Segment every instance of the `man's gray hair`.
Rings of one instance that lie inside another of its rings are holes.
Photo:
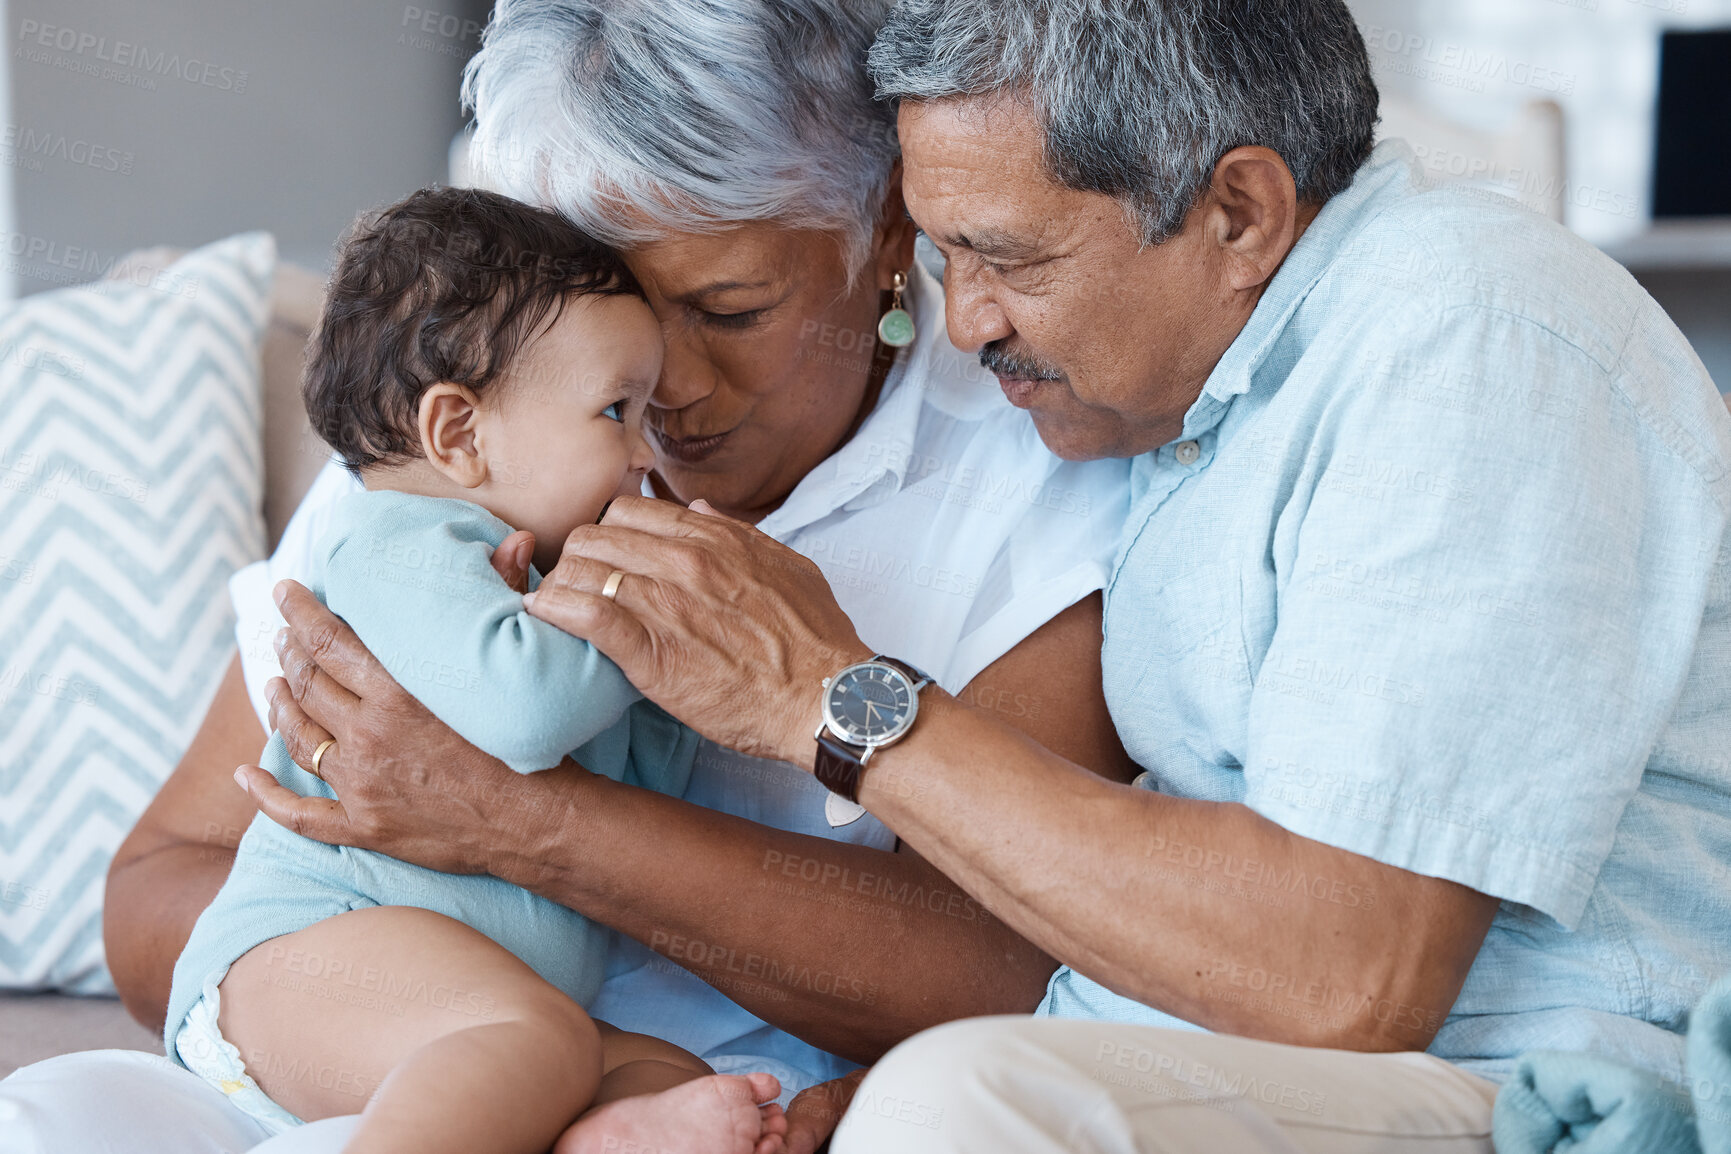
[[[481,47],[464,72],[463,101],[475,115],[474,163],[487,185],[523,200],[555,208],[585,230],[617,247],[761,220],[840,233],[850,284],[865,265],[898,148],[892,110],[875,100],[864,58],[891,0],[498,0]]]
[[[1293,174],[1300,200],[1319,203],[1346,188],[1371,149],[1379,102],[1363,41],[1343,0],[900,0],[880,32],[869,58],[880,98],[921,101],[1000,93],[1029,101],[1044,121],[1044,165],[1053,179],[1066,187],[1109,194],[1124,203],[1146,244],[1158,244],[1176,233],[1206,188],[1218,159],[1234,147],[1261,144],[1279,153]]]

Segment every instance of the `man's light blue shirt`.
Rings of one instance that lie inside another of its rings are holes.
[[[1731,962],[1731,493],[1731,416],[1683,336],[1625,270],[1558,226],[1484,193],[1422,187],[1403,144],[1380,147],[1349,189],[1328,202],[1295,247],[1187,415],[1181,439],[1135,461],[1133,508],[1106,604],[1105,691],[1119,731],[1152,788],[1183,797],[1242,803],[1296,834],[1502,898],[1498,915],[1452,1011],[1387,1004],[1301,976],[1245,969],[1227,958],[1208,975],[1220,999],[1318,1023],[1365,1011],[1407,1024],[1443,1022],[1430,1051],[1495,1078],[1529,1048],[1593,1050],[1680,1077],[1688,1011]],[[1260,905],[1358,909],[1380,919],[1377,893],[1152,837],[1146,863],[1181,885],[1241,896],[1249,918]],[[1183,1025],[1065,968],[1053,978],[1042,1013]]]

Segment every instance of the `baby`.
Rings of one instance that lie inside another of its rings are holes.
[[[533,588],[577,525],[595,522],[614,496],[638,492],[652,461],[640,424],[663,358],[659,325],[620,257],[555,215],[485,191],[428,190],[360,223],[345,241],[308,367],[305,397],[313,424],[366,485],[339,508],[308,584],[425,706],[467,739],[524,774],[556,766],[569,754],[587,770],[677,796],[686,785],[697,737],[646,701],[594,647],[529,616],[488,558],[514,528],[535,533]],[[363,1112],[348,1152],[545,1154],[637,1149],[699,1154],[774,1154],[787,1130],[773,1076],[717,1077],[696,1057],[660,1039],[618,1031],[584,1013],[602,978],[606,932],[568,909],[491,877],[450,875],[301,837],[258,815],[243,838],[229,879],[197,923],[176,967],[165,1029],[167,1051],[275,1133],[306,1120]],[[307,796],[335,797],[313,766],[297,766],[274,733],[260,763],[289,788]]]

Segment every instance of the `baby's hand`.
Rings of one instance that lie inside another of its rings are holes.
[[[505,582],[518,593],[526,593],[528,589],[528,574],[536,543],[533,533],[526,530],[519,530],[508,536],[493,553],[491,559],[492,566]]]

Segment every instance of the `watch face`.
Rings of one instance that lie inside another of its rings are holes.
[[[901,671],[883,664],[869,662],[847,667],[832,680],[825,697],[825,710],[831,729],[848,742],[858,745],[882,745],[905,732],[912,723],[917,707],[913,686]]]

